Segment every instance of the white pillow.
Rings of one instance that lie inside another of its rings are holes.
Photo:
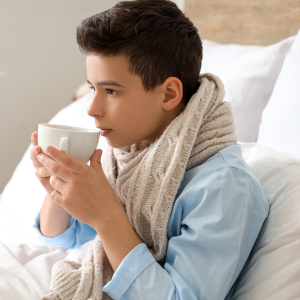
[[[265,108],[271,95],[274,85],[282,66],[283,61],[292,44],[295,39],[295,35],[278,43],[268,46],[243,45],[233,44],[222,44],[208,40],[203,39],[203,61],[201,73],[209,72],[219,76],[225,86],[225,101],[231,102],[235,117],[236,131],[238,136],[238,140],[244,142],[256,142],[263,109]]]
[[[259,129],[258,143],[263,144],[273,149],[287,153],[300,159],[300,29],[291,48],[284,61],[283,66],[276,83],[271,97],[262,115],[262,122]]]
[[[32,227],[35,218],[44,201],[46,194],[45,190],[35,175],[35,169],[30,158],[30,151],[33,145],[31,143],[16,168],[10,180],[5,187],[2,194],[2,203],[5,207],[20,223],[28,233],[28,241],[35,243],[33,236],[36,236],[36,233]],[[87,128],[97,129],[95,125],[95,120],[87,114],[87,110],[93,98],[93,93],[91,92],[60,110],[48,123],[51,124],[59,124],[75,126]],[[100,135],[100,138],[97,149],[104,149],[107,144],[106,139]]]
[[[270,213],[264,223],[261,231],[251,252],[251,258],[242,271],[234,294],[231,300],[271,300],[278,299],[291,300],[300,299],[300,203],[299,199],[300,193],[300,160],[286,154],[275,151],[262,145],[248,143],[250,144],[242,144],[243,156],[246,161],[260,182],[268,198],[270,205]]]

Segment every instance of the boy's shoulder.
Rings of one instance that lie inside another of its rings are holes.
[[[219,151],[200,165],[186,172],[185,176],[192,178],[193,177],[207,177],[213,174],[225,169],[226,171],[233,170],[237,170],[241,171],[250,176],[253,180],[257,181],[257,179],[253,172],[243,158],[242,153],[242,147],[238,144],[228,146]]]
[[[179,235],[183,221],[190,215],[193,220],[199,220],[202,216],[207,220],[217,220],[218,226],[229,216],[236,215],[243,213],[248,215],[247,222],[263,222],[269,213],[269,205],[267,197],[260,183],[252,171],[243,158],[241,146],[237,144],[225,148],[221,150],[200,165],[186,172],[177,193],[170,218],[170,224],[168,228],[169,237]]]
[[[176,197],[185,192],[189,193],[192,189],[211,188],[215,188],[218,186],[225,189],[227,188],[236,189],[236,190],[246,188],[247,183],[253,186],[252,190],[264,203],[267,208],[269,206],[267,198],[261,185],[257,178],[242,156],[242,147],[238,144],[226,147],[215,154],[200,165],[191,169],[185,173]],[[231,186],[224,186],[229,183]]]

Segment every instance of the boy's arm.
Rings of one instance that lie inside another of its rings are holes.
[[[68,228],[71,219],[71,215],[59,205],[54,202],[51,197],[47,192],[40,214],[40,231],[43,236],[47,237],[51,237],[58,236]]]

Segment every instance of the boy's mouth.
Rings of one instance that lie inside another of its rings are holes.
[[[102,136],[106,136],[111,130],[112,129],[104,129],[98,128],[100,129],[100,133]]]

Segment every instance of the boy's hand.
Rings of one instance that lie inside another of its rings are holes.
[[[82,162],[51,146],[49,146],[45,149],[51,158],[43,154],[38,158],[40,163],[52,174],[50,178],[50,184],[54,190],[51,194],[52,200],[63,208],[76,219],[94,228],[101,225],[102,222],[108,221],[114,212],[119,211],[120,206],[116,197],[113,189],[109,183],[102,169],[101,162],[102,150],[99,149],[95,151],[90,160],[90,166]]]
[[[37,154],[42,153],[40,146],[38,146],[38,131],[37,133],[36,131],[32,133],[31,138],[33,145],[30,152],[30,157],[36,170],[35,174],[49,195],[50,194],[54,191],[54,190],[49,181],[52,174],[52,173],[39,162],[37,158]]]

